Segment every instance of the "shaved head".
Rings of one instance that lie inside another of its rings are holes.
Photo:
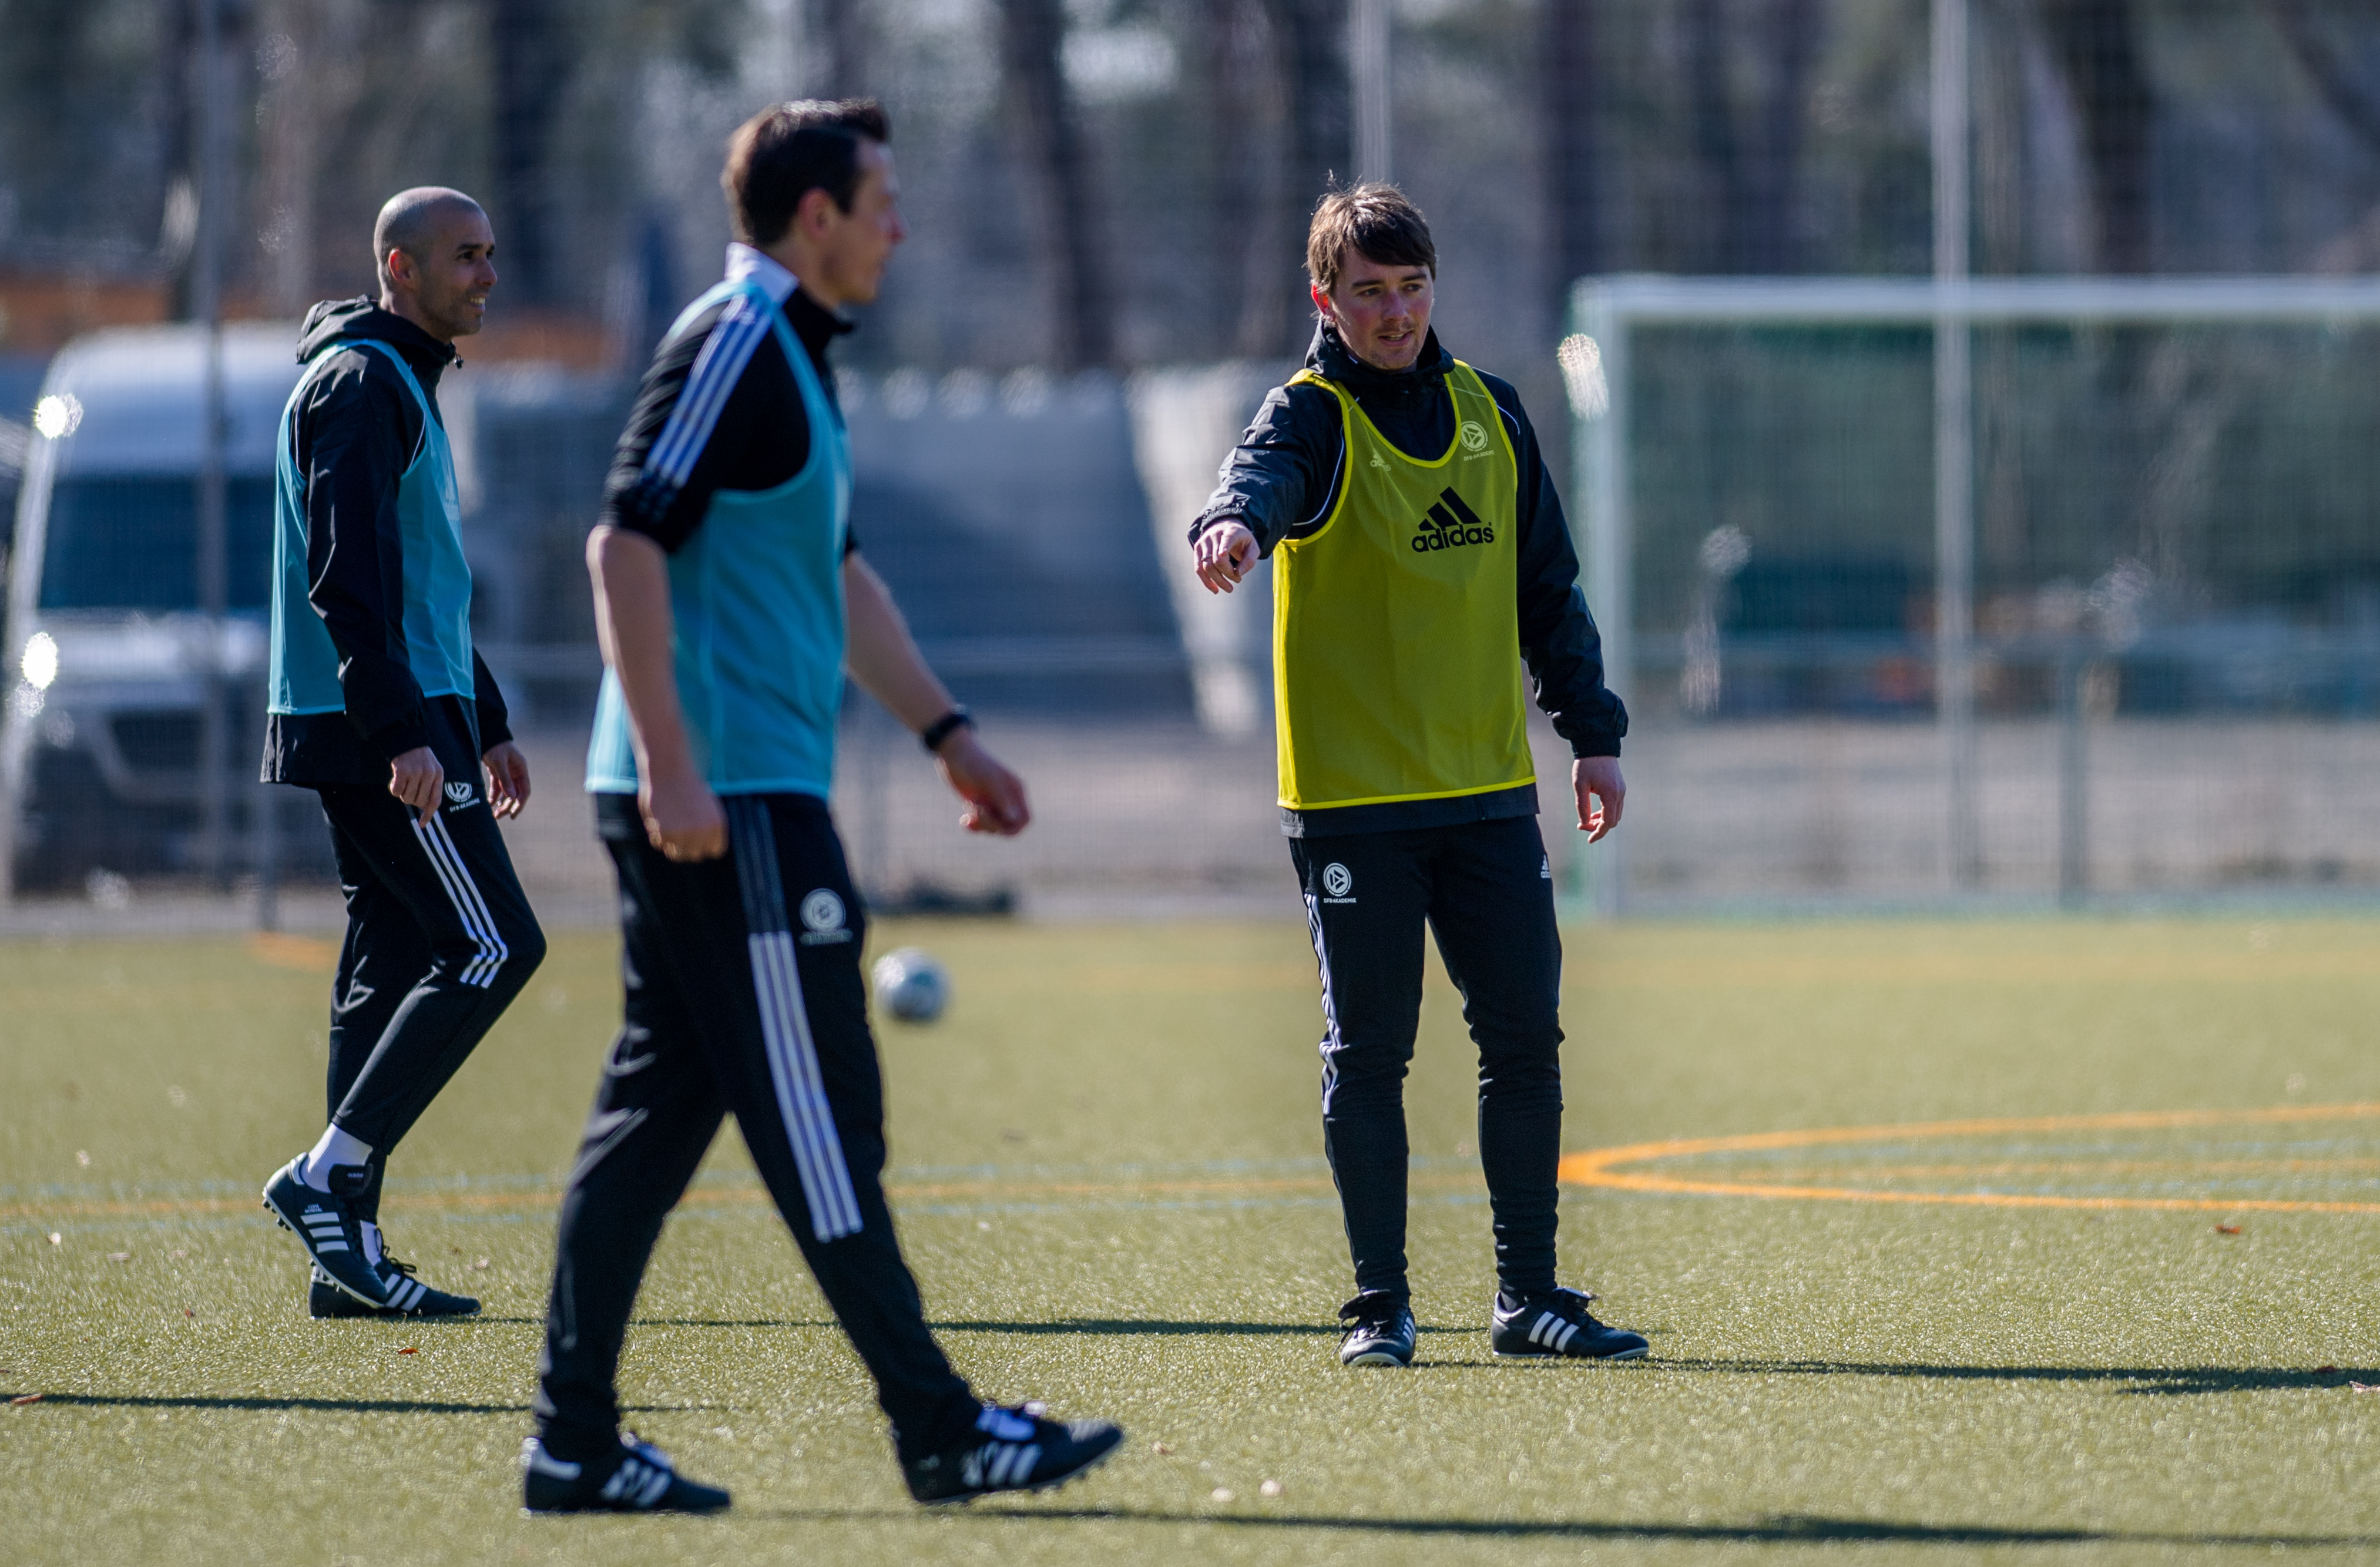
[[[424,187],[402,191],[384,203],[375,225],[373,239],[382,305],[445,341],[479,332],[488,293],[498,279],[493,264],[495,243],[488,217],[478,202],[464,193],[448,188]]]
[[[426,260],[438,246],[441,231],[455,219],[487,221],[480,203],[463,192],[449,188],[423,187],[402,191],[389,199],[378,215],[372,238],[376,264],[384,272],[391,251],[402,249],[418,261]]]

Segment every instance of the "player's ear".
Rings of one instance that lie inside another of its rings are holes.
[[[821,186],[814,186],[805,191],[797,203],[794,220],[795,225],[814,236],[822,236],[828,226],[831,215],[840,215],[842,211],[831,192]]]

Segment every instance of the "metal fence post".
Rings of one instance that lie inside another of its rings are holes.
[[[1937,311],[1934,322],[1935,403],[1937,698],[1945,784],[1947,871],[1953,890],[1973,889],[1982,881],[1973,649],[1974,541],[1971,334],[1965,298],[1969,266],[1969,75],[1967,0],[1933,0],[1931,141]]]
[[[201,451],[196,498],[195,577],[202,633],[200,670],[202,697],[198,762],[200,812],[200,859],[209,885],[219,889],[229,885],[229,701],[224,643],[228,605],[225,448],[227,419],[221,304],[223,245],[229,197],[225,161],[226,70],[222,50],[220,0],[198,0],[199,222],[192,268],[192,313],[203,327]]]
[[[1628,507],[1627,439],[1629,321],[1612,288],[1583,280],[1572,294],[1572,324],[1593,346],[1593,361],[1564,365],[1572,413],[1575,492],[1585,504],[1586,592],[1601,636],[1606,684],[1625,700],[1633,694],[1632,518]],[[1625,911],[1627,856],[1624,831],[1588,849],[1582,838],[1570,857],[1571,887],[1599,917],[1618,917]]]

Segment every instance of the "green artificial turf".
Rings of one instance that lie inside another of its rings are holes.
[[[957,1000],[938,1026],[886,1029],[896,1207],[933,1320],[983,1393],[1119,1418],[1130,1440],[1108,1467],[1059,1493],[929,1515],[905,1500],[870,1391],[729,1134],[662,1240],[630,1339],[622,1388],[640,1429],[738,1500],[719,1520],[523,1518],[511,1462],[527,1427],[555,1199],[617,1003],[610,940],[571,935],[396,1157],[385,1214],[392,1243],[434,1282],[480,1294],[488,1311],[473,1323],[309,1322],[298,1251],[253,1206],[261,1181],[319,1130],[327,948],[221,941],[0,945],[0,1394],[42,1399],[0,1409],[1,1562],[1558,1561],[1766,1556],[1914,1560],[2233,1557],[2277,1549],[2370,1559],[2380,1538],[2380,1212],[1998,1207],[1568,1190],[1564,1272],[1655,1343],[1651,1362],[1623,1367],[1494,1362],[1485,1342],[1491,1263],[1459,1006],[1434,966],[1410,1100],[1420,1365],[1409,1372],[1341,1370],[1330,1322],[1348,1282],[1317,1124],[1314,965],[1294,925],[885,927],[874,943],[922,942],[947,961]],[[1568,932],[1567,1148],[1936,1121],[2380,1102],[2380,923],[2310,920],[1580,928]],[[1671,1156],[1630,1167],[1694,1179],[1894,1192],[2380,1204],[2380,1119],[2328,1118],[1976,1132]]]

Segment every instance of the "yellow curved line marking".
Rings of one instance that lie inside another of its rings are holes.
[[[1645,1143],[1571,1153],[1562,1158],[1558,1174],[1565,1184],[1646,1193],[1885,1203],[2016,1208],[2357,1213],[2380,1213],[2380,1203],[2254,1199],[2070,1197],[2028,1194],[1899,1192],[1868,1188],[1709,1181],[1620,1168],[1652,1160],[1712,1153],[1806,1148],[1822,1146],[2011,1134],[2181,1129],[2201,1126],[2279,1124],[2380,1117],[2380,1101],[2341,1105],[2278,1107],[2241,1111],[2144,1111],[2086,1115],[1983,1119],[1767,1133]]]

